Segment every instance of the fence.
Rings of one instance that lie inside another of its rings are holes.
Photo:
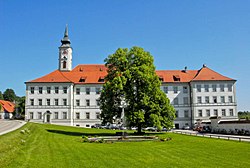
[[[177,133],[182,134],[196,136],[207,137],[212,138],[223,139],[232,140],[236,140],[240,142],[242,141],[249,142],[250,142],[250,137],[242,136],[232,136],[217,134],[209,134],[205,133],[191,132],[177,131],[173,131],[173,133]]]

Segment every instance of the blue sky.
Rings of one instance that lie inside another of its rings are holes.
[[[25,95],[25,82],[44,75],[58,68],[58,49],[67,23],[69,27],[69,35],[73,49],[73,66],[80,64],[102,64],[104,59],[110,54],[114,53],[118,47],[129,48],[133,46],[139,46],[150,52],[154,57],[157,69],[181,69],[186,66],[190,69],[200,69],[204,63],[210,68],[224,75],[237,80],[237,93],[238,110],[250,110],[250,77],[250,34],[250,1],[242,0],[212,0],[206,1],[186,0],[113,0],[52,0],[48,1],[40,0],[27,0],[23,1],[17,0],[0,0],[0,59],[1,70],[0,91],[4,92],[6,88],[13,88],[18,96]]]

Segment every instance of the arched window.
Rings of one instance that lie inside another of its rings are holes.
[[[66,61],[63,61],[63,68],[66,68]]]

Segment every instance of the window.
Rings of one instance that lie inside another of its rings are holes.
[[[203,97],[199,96],[197,98],[197,103],[202,103],[202,98]]]
[[[228,92],[232,92],[232,84],[228,84],[227,86],[228,88]]]
[[[80,88],[76,88],[76,95],[80,95]]]
[[[63,61],[63,68],[66,68],[66,61]]]
[[[169,87],[165,86],[163,88],[164,93],[168,94],[166,93],[168,93],[168,88]]]
[[[42,106],[42,99],[38,99],[38,102],[39,106]]]
[[[223,96],[219,97],[221,98],[221,103],[225,103],[225,97]]]
[[[67,119],[67,112],[63,112],[63,119]]]
[[[233,116],[234,115],[233,110],[234,109],[229,109],[230,116]]]
[[[81,77],[79,80],[79,82],[85,82],[86,78],[87,77]]]
[[[184,110],[184,117],[187,118],[189,117],[189,110]]]
[[[89,95],[90,93],[90,88],[86,88],[86,94]]]
[[[206,110],[206,115],[209,116],[210,116],[210,110]]]
[[[175,114],[176,118],[178,118],[179,114],[179,111],[177,109]]]
[[[47,87],[47,94],[50,94],[51,92],[51,87]]]
[[[216,84],[213,84],[212,87],[212,91],[215,92],[217,91],[217,87]]]
[[[67,106],[67,99],[63,99],[63,105],[66,106]]]
[[[100,94],[100,88],[95,88],[96,94]]]
[[[197,92],[201,92],[201,85],[197,85]]]
[[[205,103],[209,103],[209,96],[205,96]]]
[[[220,84],[220,91],[223,92],[224,92],[224,84]]]
[[[222,109],[222,116],[226,116],[226,110],[224,109]]]
[[[76,101],[76,106],[80,106],[80,100],[78,98]]]
[[[205,89],[205,92],[209,92],[209,85],[204,85]]]
[[[90,106],[90,100],[88,99],[86,99],[86,106]]]
[[[42,119],[42,112],[38,112],[38,119]]]
[[[229,103],[233,103],[233,98],[234,97],[230,96],[229,95],[228,100]]]
[[[96,105],[99,106],[100,106],[100,100],[98,99],[96,99]]]
[[[216,109],[214,109],[214,115],[217,116],[218,116],[218,110]]]
[[[183,102],[186,106],[188,103],[188,97],[184,97],[183,100]]]
[[[178,98],[174,98],[174,105],[178,105],[179,103],[178,102]]]
[[[30,119],[33,119],[34,117],[33,112],[28,113],[30,114]]]
[[[217,96],[213,96],[213,102],[216,103],[217,103]]]
[[[96,112],[96,119],[100,119],[100,113],[98,112]]]
[[[66,94],[67,94],[67,87],[63,87],[63,93]]]
[[[183,86],[183,93],[188,93],[188,89],[187,86]]]
[[[46,99],[47,103],[47,106],[50,106],[50,99]]]
[[[59,105],[59,100],[58,99],[54,99],[54,105],[57,106]]]
[[[31,94],[34,94],[34,89],[36,88],[32,87],[30,89]]]
[[[86,112],[86,119],[90,119],[90,113],[88,112]]]
[[[54,112],[54,119],[58,119],[58,112]]]
[[[39,94],[42,94],[43,90],[43,87],[39,87]]]
[[[59,87],[55,87],[55,94],[58,94],[59,92]]]
[[[173,87],[174,93],[178,93],[178,87],[176,86]]]
[[[78,112],[76,112],[76,119],[80,119],[80,113]]]
[[[202,110],[198,110],[198,117],[202,117]]]
[[[103,76],[99,77],[98,82],[104,82],[105,78],[106,77]]]
[[[34,99],[30,99],[30,105],[33,106],[34,106]]]

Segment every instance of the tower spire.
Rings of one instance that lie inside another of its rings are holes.
[[[68,25],[66,24],[64,36],[65,37],[61,40],[62,46],[70,46],[70,40],[68,36]]]

